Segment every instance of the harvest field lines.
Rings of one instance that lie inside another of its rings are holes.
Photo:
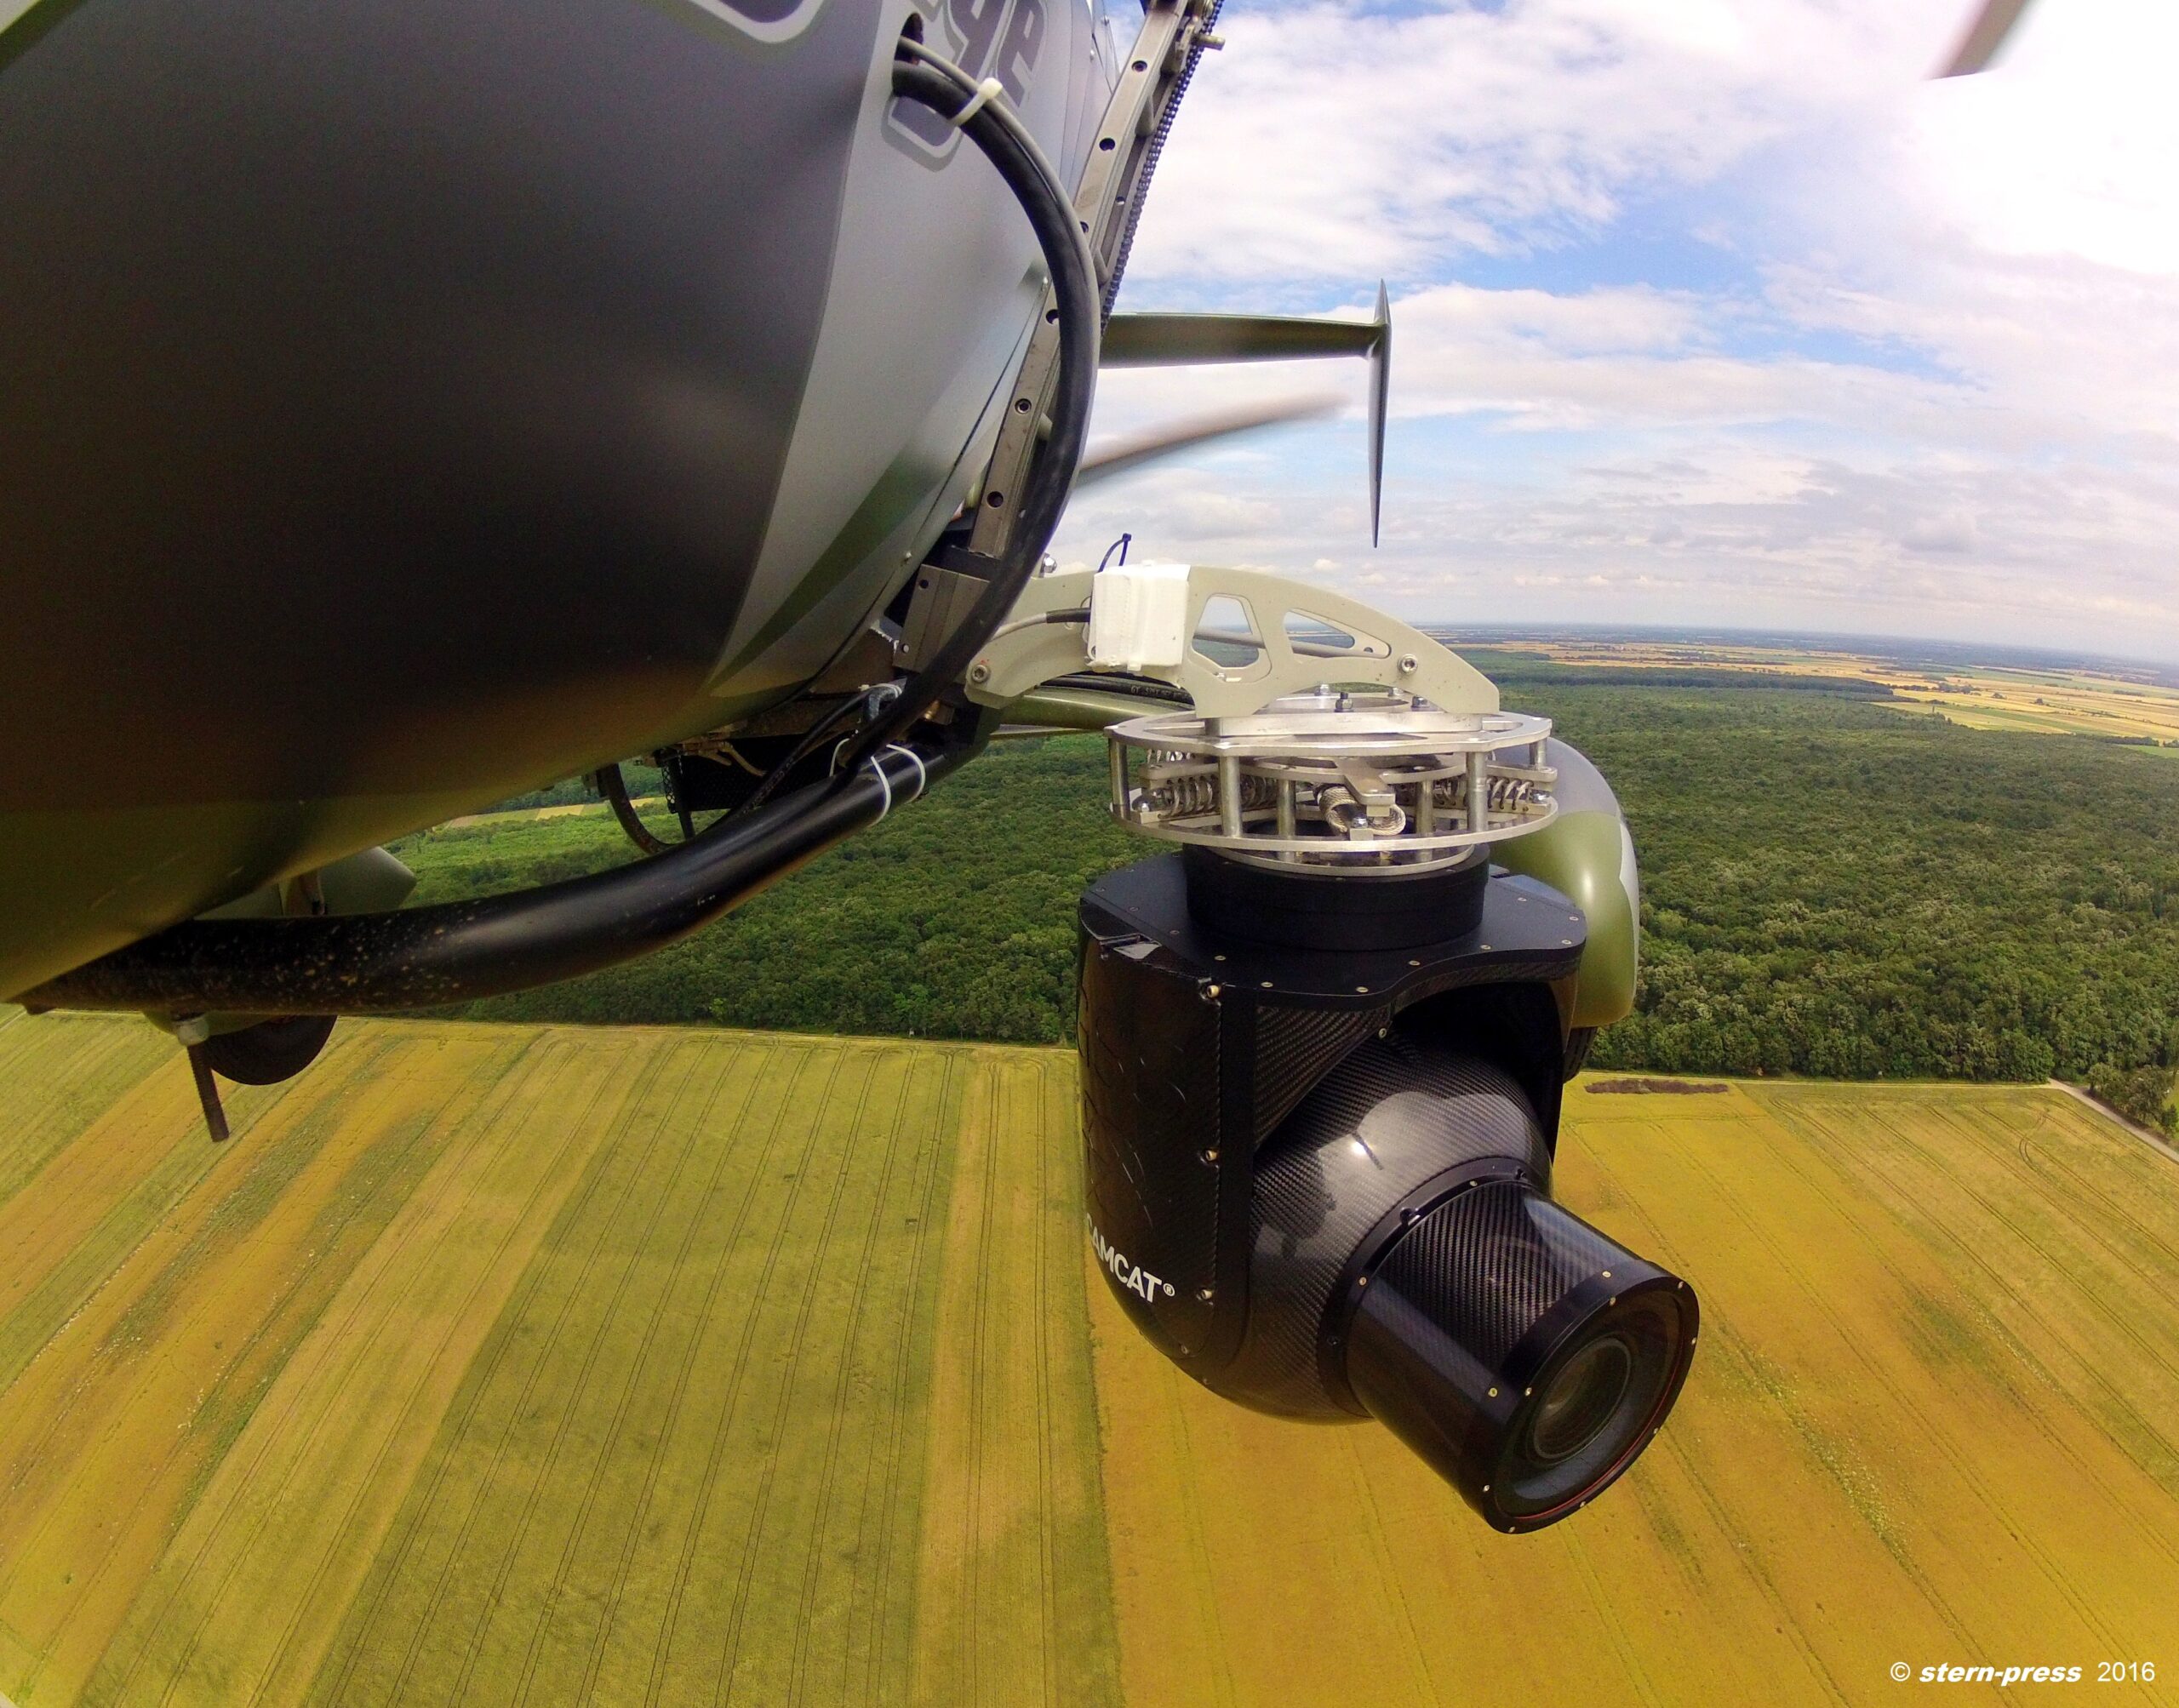
[[[2169,751],[2179,751],[2179,688],[2090,671],[2039,671],[1998,666],[1908,663],[1851,651],[1680,643],[1523,641],[1513,643],[1568,667],[1696,668],[1859,679],[1889,690],[1894,700],[1935,712],[1966,727],[2128,740]]]
[[[1415,1701],[1857,1701],[1890,1690],[1888,1666],[2019,1654],[2025,1664],[2082,1664],[2179,1640],[2179,1468],[2168,1438],[2179,1360],[2179,1173],[2169,1160],[2048,1088],[1764,1085],[1707,1098],[1570,1097],[1558,1189],[1570,1206],[1696,1282],[1705,1314],[1695,1374],[1669,1428],[1626,1482],[1580,1518],[1530,1539],[1497,1536],[1446,1499],[1427,1471],[1381,1431],[1309,1431],[1222,1406],[1140,1345],[1114,1309],[1095,1309],[1111,1533],[1128,1699],[1177,1703],[1191,1677],[1217,1703]],[[2077,1206],[2048,1204],[2037,1159],[2058,1159],[2125,1209],[2108,1230]]]
[[[917,1701],[1092,1703],[1113,1699],[1118,1674],[1099,1484],[1098,1445],[1084,1306],[1086,1289],[1100,1285],[1084,1271],[1073,1063],[1069,1054],[1026,1051],[969,1100],[960,1133],[933,1384],[933,1440],[959,1443],[961,1451],[931,1455],[914,1694]]]
[[[0,1014],[0,1684],[14,1703],[1095,1703],[1856,1702],[1890,1692],[1891,1664],[2179,1657],[2179,1165],[2049,1088],[1736,1083],[1719,1096],[1570,1095],[1559,1188],[1572,1207],[1696,1281],[1705,1327],[1689,1392],[1656,1448],[1594,1509],[1534,1538],[1490,1533],[1384,1431],[1284,1425],[1216,1401],[1136,1340],[1092,1271],[1081,1236],[1073,1060],[1067,1052],[663,1029],[345,1022],[323,1061],[288,1088],[235,1092],[235,1140],[207,1143],[178,1054],[140,1021]]]
[[[140,1022],[68,1017],[0,1029],[0,1100],[20,1188],[0,1204],[26,1236],[0,1251],[22,1273],[0,1299],[0,1345],[37,1337],[0,1406],[0,1684],[21,1702],[955,1701],[964,1678],[985,1698],[1056,1699],[1084,1678],[1106,1700],[1116,1678],[1071,1151],[1045,1143],[1072,1119],[1072,1063],[1050,1053],[629,1029],[609,1032],[452,1025],[345,1025],[327,1058],[287,1090],[237,1094],[233,1141],[206,1142],[179,1059]],[[98,1073],[72,1135],[39,1124],[62,1069]],[[36,1261],[85,1279],[51,1326]],[[144,1176],[163,1182],[148,1216],[102,1208],[146,1200]],[[950,1351],[939,1382],[932,1353],[941,1321]]]

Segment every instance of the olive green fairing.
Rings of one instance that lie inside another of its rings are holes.
[[[1584,810],[1562,813],[1542,830],[1493,845],[1493,862],[1551,885],[1581,909],[1587,920],[1588,940],[1581,961],[1570,1025],[1576,1028],[1598,1028],[1623,1018],[1633,1010],[1638,957],[1639,925],[1633,900],[1622,880],[1625,830],[1616,811]]]

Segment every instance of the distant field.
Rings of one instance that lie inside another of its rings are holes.
[[[1314,1431],[1219,1403],[1134,1341],[1090,1273],[1081,1241],[1072,1059],[1066,1052],[711,1031],[395,1023],[345,1025],[326,1060],[289,1088],[234,1094],[235,1140],[205,1140],[179,1056],[140,1021],[0,1014],[0,1690],[18,1703],[1040,1703],[1059,1705],[1810,1702],[1889,1699],[1890,1662],[2179,1660],[2179,1166],[2054,1090],[1740,1083],[1712,1096],[1570,1095],[1561,1190],[1585,1214],[1693,1277],[1706,1310],[1696,1376],[1664,1441],[1610,1498],[1538,1538],[1496,1536],[1375,1427]]]
[[[2179,689],[2142,680],[2083,671],[2042,671],[1995,666],[1922,665],[1853,653],[1695,643],[1523,642],[1518,649],[1576,669],[1715,670],[1783,677],[1818,677],[1860,680],[1886,690],[1893,699],[1929,707],[1953,722],[1971,728],[2090,735],[2179,751]]]

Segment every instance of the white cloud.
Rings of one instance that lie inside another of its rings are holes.
[[[2179,659],[2179,110],[2159,86],[2179,54],[2179,10],[2142,0],[2039,4],[1997,71],[1961,84],[1919,82],[1955,37],[1970,0],[1655,5],[1644,0],[1515,0],[1502,10],[1365,16],[1322,5],[1227,13],[1231,49],[1201,71],[1158,180],[1130,273],[1130,302],[1190,300],[1356,311],[1381,269],[1408,282],[1394,298],[1394,420],[1383,551],[1368,557],[1359,435],[1352,424],[1266,435],[1084,494],[1067,536],[1171,528],[1191,555],[1317,571],[1416,615],[1793,625],[2052,643]],[[1358,366],[1107,375],[1100,406],[1106,427],[1311,389],[1330,373],[1360,402]],[[1485,288],[1460,281],[1479,258],[1530,287]],[[1647,249],[1613,248],[1631,208],[1649,223]],[[1643,284],[1628,254],[1659,258],[1679,283]]]
[[[1936,55],[1953,11],[1950,0],[1890,0],[1843,11],[1810,0],[1661,4],[1650,0],[1515,0],[1501,12],[1452,7],[1421,14],[1378,15],[1335,4],[1234,6],[1221,20],[1229,47],[1203,69],[1192,89],[1130,264],[1138,280],[1408,275],[1462,248],[1499,254],[1602,226],[1631,192],[1659,185],[1702,183],[1758,147],[1919,76]]]

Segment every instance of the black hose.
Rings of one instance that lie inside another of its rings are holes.
[[[859,735],[840,766],[849,775],[877,749],[897,740],[961,676],[969,661],[1004,620],[1038,565],[1062,514],[1086,443],[1096,374],[1101,317],[1095,262],[1071,198],[1031,134],[1004,100],[984,100],[960,128],[989,159],[1024,209],[1051,275],[1061,351],[1049,435],[1027,475],[1011,544],[995,575],[950,637]],[[977,98],[981,85],[968,72],[912,39],[903,38],[894,74],[894,92],[952,119]],[[838,722],[837,711],[809,731],[763,779],[738,811],[745,814],[763,804],[821,744]]]
[[[654,855],[666,853],[672,845],[654,835],[643,823],[629,797],[620,766],[616,763],[602,768],[593,774],[592,782],[611,808],[613,814],[629,841],[644,853]]]
[[[209,1012],[266,1014],[371,1013],[452,1004],[552,983],[609,967],[685,937],[843,838],[912,800],[975,750],[968,741],[931,751],[889,746],[850,776],[809,785],[779,799],[767,813],[735,819],[650,860],[512,894],[375,914],[186,923],[120,950],[21,995],[26,1007],[138,1010],[169,1015]]]
[[[1082,690],[1134,698],[1185,708],[1192,707],[1193,701],[1183,689],[1156,679],[1134,677],[1116,672],[1072,673],[1054,677],[1041,684],[1041,688]]]
[[[1011,188],[1031,223],[1050,274],[1061,345],[1050,414],[1051,429],[1027,474],[1011,540],[996,574],[956,630],[910,681],[892,706],[861,734],[844,763],[850,771],[879,747],[897,740],[956,681],[1005,617],[1035,572],[1058,525],[1084,451],[1094,396],[1101,328],[1099,290],[1094,260],[1070,197],[1026,127],[1004,101],[988,99],[961,126]],[[897,95],[923,103],[951,120],[970,104],[980,87],[973,77],[915,42],[903,40],[901,50],[916,60],[895,65],[893,84]]]

